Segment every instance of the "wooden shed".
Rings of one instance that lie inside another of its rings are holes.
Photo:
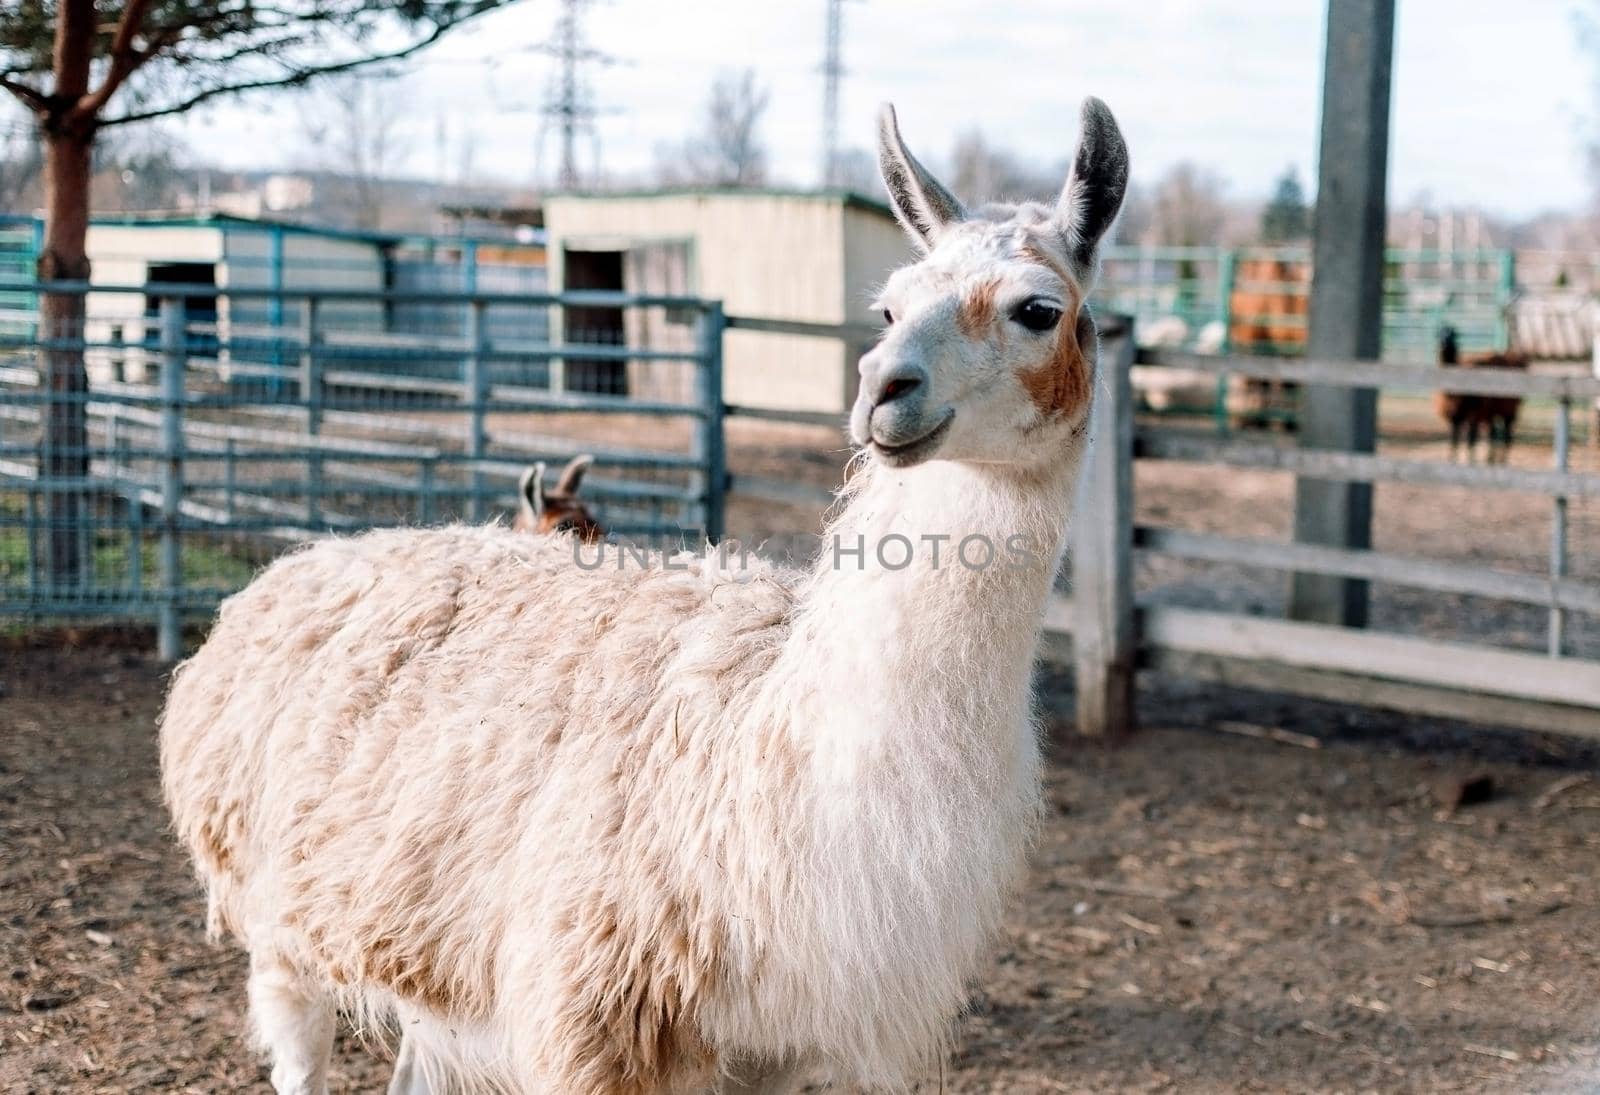
[[[851,192],[760,189],[677,189],[548,196],[543,209],[552,285],[565,289],[615,289],[640,293],[692,295],[722,301],[729,316],[834,325],[876,325],[879,319],[870,306],[877,288],[892,270],[912,258],[911,248],[886,205]],[[861,341],[732,330],[725,339],[724,390],[726,401],[739,405],[834,413],[848,408]],[[686,318],[661,310],[574,309],[567,319],[570,337],[656,348],[689,348],[695,333]],[[678,397],[682,392],[682,370],[673,363],[629,363],[625,375],[614,376],[612,389],[653,397]],[[607,389],[591,377],[573,386]]]

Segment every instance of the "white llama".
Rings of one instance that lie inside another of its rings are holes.
[[[1127,181],[1126,147],[1107,107],[1087,99],[1071,175],[1057,204],[967,210],[904,149],[891,109],[881,121],[881,167],[896,211],[923,257],[890,277],[880,303],[892,325],[862,365],[850,432],[866,453],[811,572],[792,574],[715,556],[574,566],[575,539],[468,526],[327,540],[278,561],[224,606],[208,642],[176,674],[161,732],[165,798],[209,892],[212,921],[250,951],[250,1008],[279,1093],[323,1093],[337,1009],[397,1023],[405,1039],[392,1091],[466,1090],[616,1095],[790,1091],[806,1076],[851,1087],[900,1088],[941,1053],[1023,864],[1040,792],[1030,676],[1043,608],[1055,574],[1085,438],[1097,345],[1084,300]]]

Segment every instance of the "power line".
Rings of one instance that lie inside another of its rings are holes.
[[[539,146],[542,151],[545,136],[552,128],[557,131],[560,147],[560,161],[556,183],[563,189],[575,188],[581,183],[577,160],[577,142],[580,134],[587,134],[594,145],[594,176],[599,172],[598,134],[594,122],[599,112],[594,105],[593,94],[583,70],[585,65],[614,63],[616,58],[587,44],[583,33],[582,18],[592,0],[562,0],[562,10],[550,39],[533,49],[558,59],[558,66],[548,85],[542,111],[546,119],[539,134]]]

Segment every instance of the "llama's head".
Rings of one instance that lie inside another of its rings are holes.
[[[591,512],[578,496],[583,476],[595,458],[590,455],[579,455],[568,462],[554,487],[546,488],[544,481],[546,469],[544,463],[537,463],[525,472],[520,482],[519,511],[513,527],[519,531],[544,534],[570,531],[589,544],[604,538],[604,530]]]
[[[894,210],[922,257],[889,277],[878,303],[890,325],[878,345],[861,359],[861,389],[850,418],[853,439],[890,467],[908,467],[933,458],[993,464],[1039,465],[1075,450],[1086,429],[1097,349],[1096,329],[1084,306],[1096,272],[1098,244],[1120,209],[1128,177],[1127,148],[1109,109],[1092,97],[1083,103],[1080,139],[1064,189],[1055,205],[986,206],[970,212],[905,149],[892,107],[884,107],[880,125],[880,166]]]

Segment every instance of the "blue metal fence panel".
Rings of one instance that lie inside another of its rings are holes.
[[[355,290],[231,289],[214,285],[49,286],[87,297],[86,326],[51,348],[82,352],[90,380],[87,393],[61,395],[40,388],[37,356],[43,348],[31,329],[0,333],[0,617],[126,616],[171,619],[206,610],[282,549],[309,537],[381,526],[509,518],[517,506],[519,477],[536,460],[555,465],[581,452],[596,457],[583,492],[604,525],[616,536],[674,546],[716,535],[725,478],[719,471],[721,390],[709,351],[575,342],[571,330],[553,344],[548,315],[600,304],[623,311],[686,309],[708,324],[719,313],[703,301],[604,294],[535,295],[488,291],[473,294]],[[683,384],[642,394],[552,391],[530,381],[523,363],[605,355],[683,374]],[[86,432],[81,474],[55,481],[42,475],[45,415],[65,402],[79,405]],[[139,338],[111,340],[98,313],[122,301],[152,313]],[[453,310],[438,332],[403,330],[406,308]],[[39,286],[12,280],[0,289],[34,294]],[[278,304],[285,322],[268,323]]]

